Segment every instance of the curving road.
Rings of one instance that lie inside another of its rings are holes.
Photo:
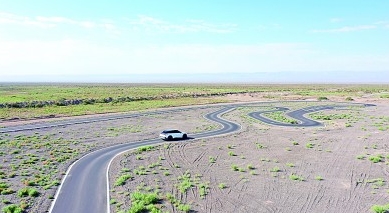
[[[319,122],[310,119],[304,116],[305,114],[325,110],[329,110],[337,108],[340,108],[349,107],[345,105],[343,106],[331,106],[325,105],[327,106],[313,106],[300,109],[286,113],[286,115],[297,120],[298,122],[297,124],[285,123],[273,120],[261,115],[262,114],[271,112],[282,111],[288,111],[289,109],[290,108],[278,107],[274,110],[263,111],[257,112],[252,112],[248,114],[250,116],[267,124],[288,127],[307,127],[322,126],[323,124]]]
[[[107,183],[107,172],[110,160],[118,154],[127,150],[136,148],[140,146],[157,144],[163,142],[159,139],[151,139],[153,140],[140,141],[132,143],[118,145],[102,149],[91,153],[85,156],[72,165],[68,170],[67,175],[57,193],[49,212],[61,213],[78,212],[109,212],[108,197],[107,192],[109,191],[109,187]],[[222,125],[222,128],[217,130],[196,134],[192,134],[191,137],[198,138],[202,138],[225,134],[236,131],[240,129],[240,125],[220,118],[221,115],[235,109],[233,108],[227,107],[217,111],[206,115],[205,117],[210,120],[218,123]]]
[[[63,180],[59,188],[49,211],[50,213],[89,212],[110,212],[109,201],[108,169],[112,159],[119,154],[130,149],[134,149],[141,146],[162,143],[161,139],[153,139],[117,145],[101,149],[88,154],[77,161],[68,168],[67,174]],[[0,129],[0,133],[20,131],[69,125],[119,119],[142,116],[155,114],[168,113],[206,107],[192,107],[135,114],[125,114],[102,116],[95,118],[74,119],[65,121],[59,121],[51,123],[44,123],[36,125],[28,125],[9,127]],[[323,125],[316,121],[304,117],[305,114],[318,111],[350,106],[351,105],[337,106],[329,106],[316,106],[308,107],[286,113],[289,116],[299,121],[299,124],[288,124],[272,120],[261,115],[266,112],[283,111],[288,111],[288,108],[279,107],[274,110],[255,112],[249,113],[249,116],[271,125],[300,127],[317,126]],[[247,106],[250,104],[232,104],[204,116],[208,119],[219,124],[223,127],[217,130],[189,135],[194,138],[203,138],[216,136],[230,133],[240,130],[240,125],[230,121],[221,118],[220,116],[242,106]]]

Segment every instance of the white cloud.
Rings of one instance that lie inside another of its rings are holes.
[[[144,29],[142,30],[147,30],[174,33],[200,32],[219,33],[228,33],[232,32],[236,30],[237,26],[236,24],[217,24],[209,23],[203,20],[186,20],[181,23],[171,23],[167,21],[144,15],[140,15],[137,19],[133,20],[129,20],[129,23],[137,29],[139,30]]]
[[[346,26],[338,28],[328,29],[316,29],[311,31],[311,32],[316,33],[342,33],[358,31],[370,30],[374,29],[387,28],[389,27],[389,21],[378,21],[371,24],[364,25],[350,26]],[[337,19],[331,19],[331,22],[338,22]]]
[[[43,22],[39,20],[33,19],[29,17],[23,16],[18,16],[13,14],[7,13],[0,13],[0,24],[13,24],[25,26],[29,26],[36,27],[45,28],[54,27],[55,25],[55,24],[47,22]]]
[[[359,26],[347,26],[339,28],[332,29],[318,30],[314,30],[311,32],[318,33],[335,33],[348,32],[359,31],[366,30],[375,29],[378,27],[375,25],[361,25]]]
[[[104,21],[97,22],[86,20],[75,20],[70,18],[64,17],[55,17],[57,16],[51,17],[39,16],[32,18],[33,17],[19,16],[14,14],[6,13],[0,13],[0,24],[11,24],[25,26],[29,26],[43,28],[48,28],[59,27],[62,25],[69,25],[78,26],[84,28],[101,28],[106,30],[109,32],[117,34],[119,32],[118,30],[112,21],[107,22],[107,20],[102,20]]]

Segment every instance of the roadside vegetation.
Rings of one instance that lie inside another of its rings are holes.
[[[285,112],[278,111],[274,112],[264,113],[263,115],[273,120],[285,123],[296,124],[298,124],[298,121],[289,117],[288,118],[285,114]]]
[[[378,97],[386,98],[389,87],[388,85],[290,85],[286,86],[273,84],[269,85],[245,85],[221,84],[217,85],[205,84],[103,84],[2,84],[0,87],[0,120],[15,119],[26,119],[48,117],[69,116],[104,113],[136,111],[150,109],[198,104],[219,103],[229,101],[220,97],[231,94],[264,94],[263,98],[276,100],[283,99],[283,94],[294,95],[305,97],[315,97],[321,100],[325,97],[334,96],[344,97],[344,99],[349,100],[353,97],[359,97],[364,94],[370,94],[377,93]]]

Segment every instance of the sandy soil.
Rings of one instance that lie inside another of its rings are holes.
[[[261,110],[262,107],[236,110],[224,116],[242,125],[242,131],[221,137],[177,142],[158,147],[155,151],[145,152],[137,159],[138,154],[131,152],[115,159],[111,169],[111,184],[114,191],[110,195],[114,201],[113,212],[129,209],[131,204],[129,194],[137,190],[146,191],[157,189],[161,192],[161,208],[170,212],[181,212],[166,197],[166,193],[171,193],[184,204],[191,204],[191,212],[338,212],[368,212],[373,204],[386,204],[389,199],[389,188],[387,183],[389,174],[388,159],[373,164],[368,158],[377,155],[388,156],[389,146],[389,120],[386,116],[389,109],[389,104],[382,102],[376,107],[326,111],[322,114],[350,114],[351,118],[325,121],[326,126],[318,128],[292,128],[269,126],[245,117],[250,110]],[[183,193],[178,189],[180,178],[187,170],[190,175],[193,185],[187,192]],[[114,186],[115,181],[121,174],[131,173],[134,178],[122,186]],[[209,186],[205,196],[200,196],[200,187],[202,183]],[[279,105],[294,108],[302,106],[291,103],[284,103]],[[146,172],[144,175],[138,175],[133,172],[143,167]],[[296,175],[304,180],[292,180],[290,175]],[[235,164],[242,171],[232,171]],[[306,148],[307,143],[312,143],[313,148]],[[383,182],[374,181],[382,177]],[[226,188],[219,187],[220,184],[225,184]],[[236,156],[231,156],[228,152],[233,152]],[[215,162],[211,162],[211,158],[215,158]],[[356,158],[363,155],[363,159]]]

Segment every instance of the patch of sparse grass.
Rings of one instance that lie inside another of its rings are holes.
[[[185,212],[189,212],[191,208],[192,207],[188,204],[185,204],[181,203],[181,201],[175,198],[172,194],[168,193],[166,195],[167,200],[168,200],[176,207],[177,207],[178,210]]]
[[[363,160],[367,157],[364,155],[358,155],[356,158],[360,160]]]
[[[219,183],[218,186],[219,189],[225,189],[227,187],[225,183]]]
[[[329,100],[328,98],[324,96],[321,96],[317,98],[318,101],[322,101]]]
[[[23,211],[23,209],[19,206],[15,204],[11,204],[11,205],[6,206],[2,208],[2,212],[5,213],[22,213]]]
[[[374,156],[370,156],[369,159],[371,162],[376,163],[383,161],[383,159],[384,159],[382,155],[376,155]]]
[[[132,179],[132,176],[129,174],[124,174],[122,175],[116,180],[114,185],[117,186],[119,186],[124,185],[127,180]]]
[[[296,166],[292,163],[286,163],[286,166],[290,167],[294,167]]]
[[[378,188],[379,187],[381,187],[385,185],[385,180],[382,178],[377,178],[375,179],[370,179],[365,182],[370,183],[371,183]]]
[[[154,204],[158,203],[160,199],[157,193],[145,193],[138,191],[136,191],[130,194],[131,202],[132,203],[131,208],[127,211],[130,212],[161,212],[161,210]]]
[[[238,171],[239,169],[239,168],[236,164],[232,164],[234,165],[231,165],[231,169],[234,171]]]
[[[185,173],[177,178],[180,182],[178,183],[177,188],[181,191],[179,192],[185,193],[189,188],[193,187],[193,184],[190,178],[191,177],[191,173],[190,175],[189,171],[186,171]]]
[[[247,167],[248,170],[254,170],[255,168],[252,164],[248,164]]]
[[[207,190],[209,189],[209,184],[207,183],[202,183],[198,185],[199,193],[199,194],[201,198],[206,198],[204,197],[208,194]]]
[[[308,143],[304,146],[307,146],[305,147],[309,149],[314,148],[314,145],[316,145],[312,143]]]
[[[257,148],[259,149],[263,149],[268,147],[264,145],[257,142],[258,143],[255,143]]]
[[[371,211],[373,211],[375,213],[385,213],[389,212],[389,202],[388,204],[382,205],[375,205],[371,207]]]
[[[270,171],[271,172],[279,172],[282,170],[280,168],[276,166],[277,167],[273,167]]]
[[[296,124],[298,124],[298,121],[288,117],[284,115],[284,112],[280,111],[274,111],[276,112],[272,112],[264,113],[263,115],[273,120],[285,123]]]
[[[289,177],[289,179],[296,181],[304,181],[304,178],[295,174],[291,174]]]
[[[231,151],[227,153],[229,154],[227,155],[231,156],[235,156],[237,155],[233,152]]]
[[[32,197],[36,197],[40,194],[39,193],[36,189],[27,187],[25,188],[23,188],[18,191],[17,194],[20,197],[25,197],[29,196]]]
[[[141,154],[141,153],[150,151],[155,149],[155,147],[151,145],[145,145],[147,146],[142,146],[137,149],[136,154]]]
[[[216,162],[216,158],[212,156],[209,156],[209,163],[215,163]]]

